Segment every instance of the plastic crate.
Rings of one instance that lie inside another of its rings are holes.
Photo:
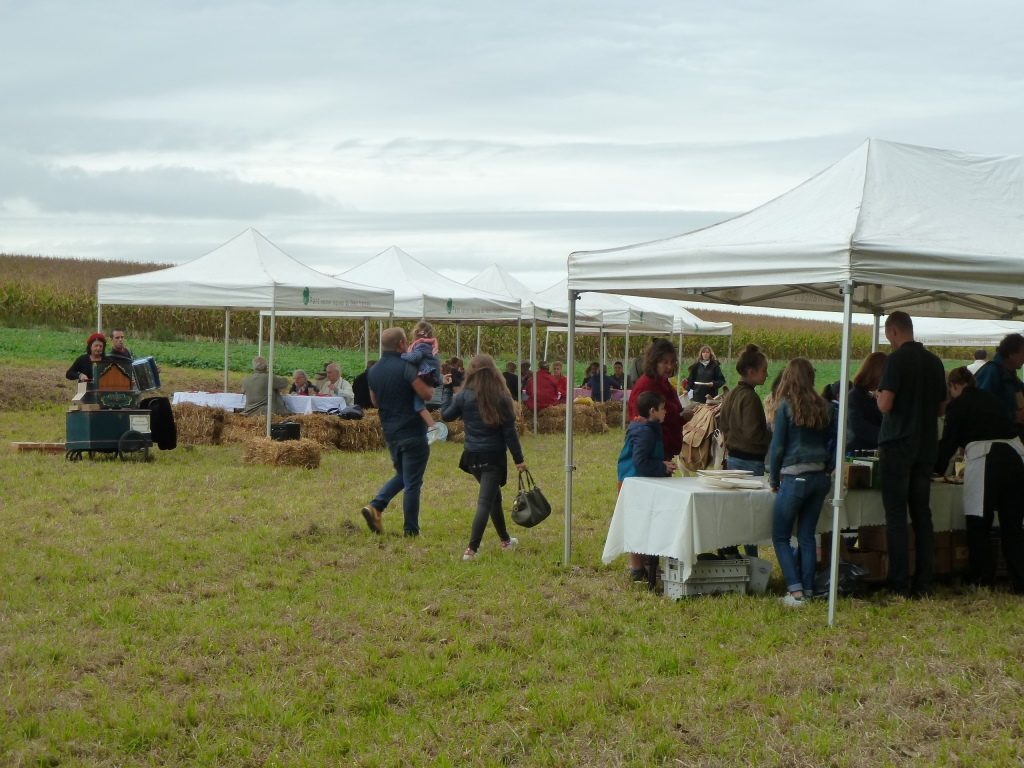
[[[750,576],[750,561],[746,559],[718,560],[699,560],[692,567],[690,579],[682,580],[683,566],[677,559],[667,557],[662,559],[661,573],[664,596],[673,600],[688,596],[736,592],[742,594],[746,592]]]

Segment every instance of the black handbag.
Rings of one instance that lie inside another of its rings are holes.
[[[551,505],[535,483],[529,470],[520,470],[518,477],[518,492],[513,502],[511,516],[513,521],[519,525],[528,528],[536,525],[548,517],[551,512]]]

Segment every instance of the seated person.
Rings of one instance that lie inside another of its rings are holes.
[[[567,402],[567,378],[563,373],[563,363],[560,361],[555,361],[551,366],[551,374],[556,383],[559,394],[559,403],[563,404]]]
[[[73,381],[84,382],[91,382],[94,374],[94,366],[103,362],[105,358],[106,344],[106,338],[102,333],[97,332],[90,335],[87,340],[86,351],[75,360],[66,372],[66,378]]]
[[[319,392],[318,388],[313,384],[309,380],[306,373],[303,369],[298,369],[294,371],[292,384],[288,391],[288,394],[308,396],[318,394]]]
[[[547,361],[540,361],[536,377],[536,409],[539,411],[559,403],[559,391],[557,382],[549,370],[549,365]],[[534,408],[533,392],[534,380],[532,376],[526,383],[526,400],[530,409]]]
[[[588,378],[587,383],[591,390],[591,397],[596,402],[604,402],[612,399],[612,391],[613,387],[611,378],[606,372],[602,372],[599,365],[598,369]]]
[[[324,396],[343,397],[347,406],[354,401],[354,394],[351,384],[342,377],[340,366],[336,363],[332,362],[327,364],[325,371],[325,380],[322,384],[318,386],[319,391],[318,394]]]
[[[261,356],[256,356],[252,362],[253,373],[246,377],[242,383],[242,391],[245,396],[245,406],[243,411],[244,415],[257,415],[266,411],[267,401],[268,380],[270,376],[266,359]],[[287,378],[280,376],[274,376],[272,381],[273,395],[272,412],[276,415],[282,415],[288,413],[281,395],[281,391],[288,386]]]
[[[625,388],[625,377],[623,365],[622,361],[615,361],[613,369],[613,373],[611,377],[612,388],[615,389],[621,390]]]
[[[520,397],[519,378],[516,372],[517,367],[515,362],[509,361],[506,365],[503,377],[511,395],[514,401],[518,401]]]
[[[376,360],[370,360],[365,370],[355,377],[352,383],[352,387],[354,399],[354,403],[365,409],[374,407],[370,395],[368,383],[368,373],[370,369],[376,362]]]

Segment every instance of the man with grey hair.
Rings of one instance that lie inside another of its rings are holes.
[[[354,393],[351,385],[348,381],[341,377],[341,371],[340,366],[336,363],[332,362],[326,365],[325,372],[326,378],[323,384],[319,385],[319,394],[325,396],[343,397],[347,406],[354,403]]]
[[[382,356],[367,373],[371,401],[379,410],[381,424],[392,461],[395,473],[378,491],[373,500],[361,509],[361,513],[371,531],[377,534],[383,533],[382,514],[395,496],[403,490],[404,532],[406,536],[418,536],[420,531],[418,520],[422,483],[429,456],[426,424],[414,407],[414,398],[417,394],[426,403],[432,399],[433,389],[419,377],[416,365],[405,361],[401,356],[409,347],[404,329],[396,327],[385,330],[381,337]]]
[[[257,355],[252,362],[253,373],[245,378],[242,383],[242,391],[245,396],[245,406],[243,411],[244,415],[256,415],[266,411],[268,382],[269,373],[266,358]],[[287,411],[280,391],[289,385],[287,379],[281,376],[273,376],[274,398],[271,411],[276,415],[286,415]]]

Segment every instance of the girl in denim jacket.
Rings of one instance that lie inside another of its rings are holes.
[[[800,607],[813,593],[816,564],[816,527],[829,486],[829,472],[835,463],[832,449],[833,408],[815,391],[813,366],[806,358],[795,358],[789,363],[780,380],[772,440],[769,452],[770,466],[769,480],[772,490],[778,494],[774,505],[772,533],[774,549],[789,592],[781,601],[788,607]],[[789,544],[795,523],[797,530],[799,564]]]

